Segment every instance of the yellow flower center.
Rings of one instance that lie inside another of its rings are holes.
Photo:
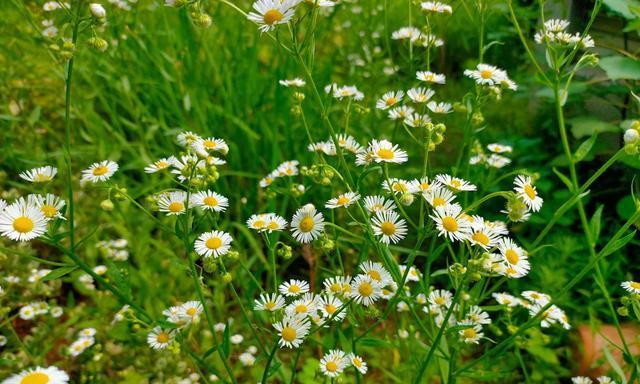
[[[169,336],[167,333],[163,332],[162,332],[158,334],[156,338],[157,342],[163,344],[168,342],[169,340]]]
[[[437,197],[433,199],[433,206],[436,207],[441,206],[446,204],[446,200],[440,197]]]
[[[394,158],[394,153],[393,151],[389,149],[382,148],[377,150],[377,156],[385,160],[390,160]]]
[[[283,20],[283,15],[279,10],[275,9],[271,9],[265,13],[263,17],[265,24],[270,25],[272,25],[279,21]]]
[[[375,270],[369,270],[367,273],[368,276],[377,281],[381,281],[381,276],[379,272]]]
[[[339,293],[341,290],[341,285],[338,283],[332,283],[330,287],[330,291],[334,293]]]
[[[24,216],[23,216],[16,218],[13,222],[13,228],[18,232],[23,233],[27,233],[33,230],[34,226],[34,224],[33,220],[28,217]]]
[[[279,228],[279,226],[277,222],[276,221],[272,221],[268,223],[267,228],[271,230],[275,230]]]
[[[314,220],[310,217],[306,217],[300,221],[299,225],[299,229],[303,232],[309,232],[313,229],[314,225]]]
[[[507,260],[510,264],[517,264],[519,261],[519,257],[517,252],[512,249],[508,249],[505,253],[505,256]]]
[[[428,190],[430,186],[430,184],[425,182],[424,182],[420,184],[420,188],[423,190]]]
[[[453,187],[457,189],[458,188],[461,186],[461,182],[459,180],[453,179],[452,181],[451,179],[450,185]]]
[[[296,330],[292,327],[284,327],[281,332],[281,336],[284,341],[290,342],[294,341],[296,338],[297,334]]]
[[[445,303],[445,299],[442,297],[436,297],[434,301],[437,305],[443,305]]]
[[[476,337],[477,333],[473,328],[468,328],[464,330],[463,331],[463,336],[468,339],[471,339]]]
[[[34,372],[28,374],[21,379],[20,384],[45,384],[49,383],[49,377],[47,374],[39,372]]]
[[[192,308],[187,309],[186,314],[190,316],[194,316],[196,314],[197,310],[195,307],[190,307]]]
[[[373,292],[373,287],[370,283],[366,282],[362,282],[358,287],[358,291],[361,296],[366,297],[371,296]]]
[[[276,303],[271,301],[267,302],[264,305],[266,309],[271,311],[272,310],[276,307]]]
[[[394,183],[392,186],[393,190],[397,192],[403,192],[403,193],[407,191],[407,187],[404,185],[400,183]]]
[[[155,167],[159,169],[166,168],[170,165],[169,162],[161,160],[155,162]]]
[[[203,199],[204,204],[208,206],[214,207],[218,205],[218,201],[215,197],[211,196],[208,196]]]
[[[385,103],[388,106],[394,105],[397,101],[398,100],[394,97],[391,97],[387,99]]]
[[[94,168],[92,172],[94,176],[100,176],[106,174],[108,171],[108,167],[106,166],[100,166],[95,168]]]
[[[339,197],[336,203],[338,205],[343,205],[347,204],[350,200],[349,198],[345,196],[340,196],[342,197]]]
[[[208,239],[207,239],[205,243],[205,244],[207,248],[215,250],[221,247],[222,243],[222,240],[218,237],[212,237]]]
[[[266,225],[265,221],[261,220],[258,220],[254,222],[253,226],[256,228],[264,228]]]
[[[46,204],[40,207],[42,212],[46,217],[50,218],[54,217],[57,213],[57,209],[54,206]]]
[[[357,367],[360,368],[362,367],[362,362],[360,358],[356,357],[352,359],[352,364]]]
[[[337,309],[334,305],[330,304],[326,304],[325,307],[325,311],[330,314],[331,314],[335,313]]]
[[[291,285],[288,290],[291,293],[299,293],[301,290],[301,288],[297,285]]]
[[[46,175],[41,173],[39,173],[34,176],[34,179],[39,182],[48,181],[49,179],[50,178]]]
[[[532,200],[536,198],[537,194],[535,190],[530,184],[526,184],[524,187],[524,191],[527,196]]]
[[[207,149],[212,149],[216,147],[216,143],[214,141],[208,140],[204,140],[202,143],[204,147],[209,148]]]
[[[380,228],[383,234],[390,236],[396,233],[396,227],[394,223],[387,221],[381,224]]]
[[[308,311],[308,307],[304,304],[300,304],[295,307],[295,312],[298,314],[306,313]]]
[[[330,372],[336,372],[338,368],[338,366],[334,361],[330,361],[326,363],[326,370]]]
[[[480,74],[481,78],[486,79],[490,79],[492,77],[493,73],[491,70],[484,70],[480,72]]]
[[[442,219],[442,225],[445,230],[449,232],[454,232],[458,230],[458,224],[455,218],[454,218],[450,216],[447,216]]]
[[[472,235],[472,238],[474,241],[486,246],[489,242],[489,239],[487,235],[481,232],[477,232]]]
[[[184,208],[184,204],[181,202],[173,202],[168,205],[168,210],[173,213],[176,213],[181,212]]]
[[[636,282],[632,282],[634,281],[630,282],[630,287],[634,289],[640,289],[640,283]]]

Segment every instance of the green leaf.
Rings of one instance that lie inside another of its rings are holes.
[[[625,56],[615,55],[616,56],[611,56],[600,59],[599,65],[606,73],[611,80],[626,79],[636,80],[640,79],[640,61]]]
[[[636,231],[632,231],[632,232],[612,243],[607,244],[603,250],[603,255],[606,256],[612,253],[625,246],[628,242],[632,240],[635,235]]]
[[[229,356],[230,350],[230,327],[228,322],[227,325],[224,330],[223,335],[223,341],[221,347],[222,350],[225,356]]]
[[[591,219],[590,224],[590,228],[591,234],[594,244],[597,244],[599,238],[601,226],[602,210],[603,212],[604,205],[599,205]]]
[[[608,132],[619,132],[620,130],[616,125],[597,119],[590,117],[581,116],[568,120],[567,123],[571,125],[571,132],[575,138],[580,138],[584,137],[591,136],[597,133]]]
[[[636,206],[633,198],[629,194],[619,200],[616,205],[616,211],[620,217],[624,220],[628,220],[636,210]]]
[[[594,145],[596,141],[597,137],[597,133],[596,133],[586,140],[579,146],[574,155],[574,162],[577,163],[584,159],[586,155],[590,152]]]
[[[567,187],[571,192],[573,188],[573,186],[570,180],[563,174],[554,167],[552,169],[553,171]]]
[[[72,272],[78,268],[77,266],[67,266],[59,268],[58,268],[50,272],[45,276],[42,279],[43,282],[54,280],[61,277],[66,275]]]
[[[604,0],[603,2],[605,6],[614,12],[617,13],[627,19],[632,20],[638,17],[632,13],[630,9],[632,5],[640,6],[640,2],[633,0]]]

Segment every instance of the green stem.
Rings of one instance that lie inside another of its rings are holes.
[[[276,341],[273,346],[271,352],[268,357],[267,363],[266,363],[261,382],[262,384],[266,384],[269,374],[269,369],[277,350],[278,346],[278,342]]]

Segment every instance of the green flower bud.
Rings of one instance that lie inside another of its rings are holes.
[[[88,42],[89,46],[95,49],[96,51],[101,52],[105,52],[108,48],[109,44],[106,40],[98,37],[93,37],[88,40]]]
[[[232,275],[228,272],[227,272],[222,275],[222,281],[226,284],[231,283],[233,279]]]
[[[202,28],[206,28],[210,27],[212,23],[212,19],[211,18],[208,14],[202,13],[194,13],[193,15],[192,13],[192,18],[195,25]]]
[[[399,201],[402,205],[408,206],[412,204],[414,202],[415,198],[411,193],[406,192],[401,195]]]
[[[104,199],[106,200],[101,201],[100,205],[101,209],[108,212],[113,210],[114,209],[114,205],[112,201],[108,199]]]
[[[484,121],[484,117],[481,112],[477,111],[479,112],[474,112],[472,116],[472,121],[473,125],[479,125],[483,123]]]

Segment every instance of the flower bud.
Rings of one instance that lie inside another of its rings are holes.
[[[89,6],[92,16],[98,19],[104,19],[106,16],[106,11],[102,5],[98,3],[90,3]]]
[[[412,194],[407,192],[408,193],[404,193],[401,195],[399,200],[402,205],[408,206],[412,204],[414,202],[415,198]]]
[[[193,15],[192,13],[192,18],[195,25],[202,28],[207,28],[211,26],[212,22],[212,21],[211,17],[207,14],[203,13],[199,13],[199,14],[194,13]]]
[[[112,201],[108,199],[104,199],[100,204],[101,209],[108,212],[113,210],[114,209],[114,205]]]
[[[107,50],[108,46],[108,42],[105,40],[101,38],[97,37],[93,37],[88,40],[89,47],[90,46],[99,52],[103,52]]]
[[[222,275],[222,281],[226,284],[231,283],[233,279],[232,275],[228,272],[227,272]]]
[[[624,140],[625,144],[629,144],[636,143],[640,138],[640,133],[635,129],[627,129],[624,133]]]

